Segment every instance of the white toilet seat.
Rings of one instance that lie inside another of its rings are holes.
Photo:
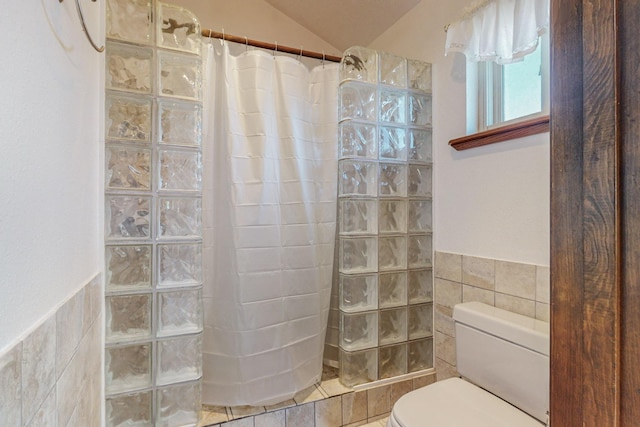
[[[540,427],[544,424],[494,395],[460,378],[450,378],[413,391],[400,398],[394,406],[386,427],[461,427],[465,426],[482,427]]]

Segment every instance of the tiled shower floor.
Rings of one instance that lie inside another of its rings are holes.
[[[292,399],[273,406],[257,406],[224,407],[203,405],[199,427],[209,426],[224,427],[340,427],[344,426],[353,427],[359,426],[374,427],[384,426],[395,401],[405,393],[431,383],[435,380],[435,374],[431,371],[426,371],[424,375],[359,391],[344,386],[339,382],[337,369],[325,366],[323,370],[322,381],[318,384],[300,392]]]

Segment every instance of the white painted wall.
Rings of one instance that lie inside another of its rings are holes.
[[[324,52],[328,55],[334,55],[341,56],[342,52],[281,12],[263,0],[168,0],[168,2],[187,8],[197,16],[203,28],[225,33],[271,43],[276,42],[280,45],[294,47],[303,46],[305,50]]]
[[[2,150],[0,159],[0,305],[0,353],[29,332],[102,269],[102,148],[100,141],[103,70],[102,56],[91,48],[82,32],[73,1],[5,1],[0,16],[2,64],[0,70],[0,139]],[[82,2],[89,29],[95,38],[102,39],[104,14],[102,3]]]
[[[439,251],[549,266],[549,199],[550,195],[549,134],[547,133],[461,152],[457,152],[448,146],[448,140],[465,135],[465,61],[462,55],[444,57],[445,25],[459,18],[463,8],[471,0],[453,0],[433,6],[433,1],[424,0],[369,46],[369,47],[434,63],[434,249]]]

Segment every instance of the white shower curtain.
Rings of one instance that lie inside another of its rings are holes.
[[[229,54],[230,44],[212,41],[205,56],[204,157],[205,165],[203,207],[205,272],[204,295],[205,335],[203,349],[203,403],[219,405],[270,405],[292,398],[295,393],[319,381],[322,370],[322,354],[330,300],[336,213],[337,147],[337,100],[338,64],[320,64],[310,71],[296,59],[242,47],[239,56]]]

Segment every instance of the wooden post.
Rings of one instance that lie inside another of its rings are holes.
[[[551,422],[554,427],[590,426],[636,426],[640,417],[640,75],[640,32],[640,5],[637,0],[552,0],[551,85],[551,279],[552,293],[551,322]]]

